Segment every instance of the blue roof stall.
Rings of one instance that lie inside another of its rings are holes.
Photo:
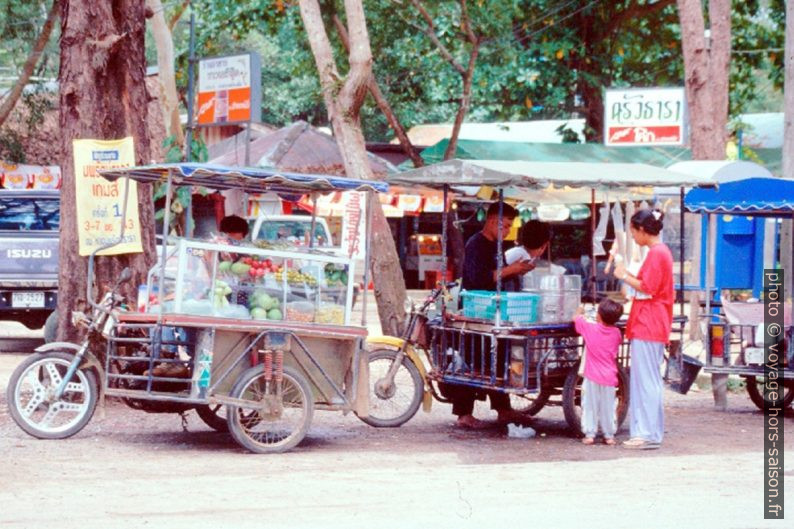
[[[714,261],[714,285],[717,290],[715,299],[719,299],[720,289],[752,289],[755,297],[759,296],[763,287],[764,245],[774,244],[777,250],[777,224],[771,241],[765,241],[766,218],[794,218],[794,180],[771,178],[748,178],[723,183],[716,189],[693,189],[685,195],[685,209],[690,212],[703,214],[702,256],[712,254],[707,249],[708,216],[713,214],[717,216],[716,237],[717,243],[713,249]],[[701,286],[708,282],[705,258],[701,264]]]

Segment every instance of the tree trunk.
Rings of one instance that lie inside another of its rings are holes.
[[[339,74],[317,0],[299,0],[300,11],[319,74],[323,95],[336,140],[342,156],[347,176],[352,178],[373,179],[366,152],[364,137],[360,125],[360,109],[366,95],[371,74],[372,59],[363,8],[361,0],[348,0],[344,2],[350,42],[350,50],[348,55],[349,71],[344,81]],[[372,239],[370,264],[373,274],[374,293],[378,306],[382,330],[385,334],[399,335],[404,327],[405,286],[395,245],[379,201],[372,201]]]
[[[37,39],[23,67],[22,72],[13,87],[0,106],[0,127],[4,123],[10,114],[28,82],[50,37],[55,21],[58,15],[58,0],[54,0],[49,12],[47,18]]]
[[[730,0],[709,0],[710,37],[707,42],[705,35],[705,26],[701,0],[678,0],[679,17],[682,30],[682,45],[684,57],[686,92],[690,117],[690,138],[693,160],[721,160],[725,158],[725,144],[727,136],[728,100],[728,82],[731,42]]]
[[[181,152],[184,147],[184,140],[179,111],[179,100],[175,81],[173,40],[171,32],[165,18],[164,9],[160,0],[146,0],[146,6],[153,14],[151,20],[151,27],[157,50],[158,68],[159,101],[163,114],[163,121],[167,136],[173,136],[176,144]]]
[[[146,93],[144,47],[145,21],[143,0],[100,0],[89,2],[61,0],[61,17],[60,70],[59,74],[60,96],[61,167],[62,175],[61,205],[58,339],[75,340],[78,331],[70,326],[70,311],[85,308],[88,258],[79,256],[76,220],[74,161],[71,140],[82,138],[117,139],[131,135],[134,139],[137,164],[149,163],[150,157],[150,144],[146,125],[148,97]],[[150,185],[138,185],[139,211],[144,252],[140,253],[97,258],[94,284],[98,294],[114,280],[126,265],[133,269],[133,281],[126,286],[124,293],[128,300],[134,300],[138,284],[145,282],[145,274],[154,261],[154,212]]]

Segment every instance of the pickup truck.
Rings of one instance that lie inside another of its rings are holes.
[[[58,190],[12,190],[0,189],[0,320],[20,322],[30,329],[40,329],[57,306],[58,280],[60,197]]]

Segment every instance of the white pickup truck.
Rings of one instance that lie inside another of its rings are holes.
[[[311,230],[311,217],[304,215],[261,215],[253,221],[250,234],[251,241],[261,240],[276,241],[283,240],[301,246],[309,246],[309,240],[308,235]],[[314,235],[314,247],[333,247],[333,243],[328,225],[325,219],[318,216],[315,220]]]

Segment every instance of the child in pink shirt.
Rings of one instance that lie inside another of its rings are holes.
[[[587,445],[593,445],[599,425],[606,445],[615,445],[614,435],[616,430],[615,399],[618,376],[617,357],[622,338],[621,332],[615,325],[623,314],[623,306],[608,298],[599,303],[596,323],[589,322],[580,314],[574,320],[575,329],[583,338],[585,344],[584,365],[584,381],[582,387],[582,429],[585,437],[582,442]]]

